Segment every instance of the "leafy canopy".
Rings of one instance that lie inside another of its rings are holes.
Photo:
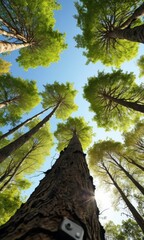
[[[24,44],[28,42],[29,46],[24,48],[19,51],[19,55],[17,59],[20,65],[24,67],[26,70],[31,67],[44,66],[48,66],[52,62],[58,61],[60,56],[61,51],[65,49],[66,45],[64,42],[65,35],[61,33],[57,30],[54,30],[55,24],[54,11],[60,9],[60,5],[58,4],[56,0],[43,0],[40,2],[37,0],[33,1],[33,0],[10,0],[6,1],[0,1],[0,13],[1,17],[0,22],[0,30],[4,31],[3,36],[7,42]]]
[[[47,84],[43,87],[45,87],[45,89],[42,93],[41,91],[42,100],[42,104],[43,108],[53,107],[60,103],[59,107],[55,113],[56,117],[64,120],[68,118],[71,114],[72,112],[77,110],[78,108],[78,106],[74,103],[74,99],[77,93],[77,92],[74,88],[72,83],[66,82],[64,85],[63,83],[61,84],[55,81],[53,84]]]
[[[110,73],[98,72],[97,77],[92,77],[88,79],[88,83],[84,87],[84,97],[88,100],[90,104],[90,108],[95,114],[94,119],[97,123],[99,127],[103,127],[107,130],[112,129],[110,128],[124,130],[128,128],[132,124],[136,122],[142,115],[141,113],[137,112],[130,108],[122,105],[119,103],[114,101],[114,99],[121,99],[127,103],[130,102],[142,104],[144,103],[143,92],[143,85],[138,86],[135,82],[135,77],[133,73],[123,73],[122,70],[114,70]]]
[[[2,75],[8,73],[10,69],[11,63],[10,63],[6,61],[1,58],[0,59],[0,75]]]
[[[135,57],[138,51],[138,43],[130,42],[126,40],[120,39],[109,38],[108,33],[110,33],[116,29],[121,29],[121,25],[128,19],[137,7],[142,1],[137,1],[137,5],[134,1],[123,1],[121,2],[117,0],[110,1],[112,0],[103,1],[99,0],[98,1],[92,0],[91,1],[85,0],[79,0],[76,4],[78,14],[75,16],[77,20],[77,24],[83,32],[76,36],[75,39],[77,43],[77,47],[83,48],[85,49],[84,54],[87,58],[89,63],[90,62],[96,63],[99,59],[104,64],[108,66],[113,65],[119,67],[123,62],[128,61]]]
[[[28,112],[37,105],[40,101],[40,96],[39,98],[36,82],[32,80],[31,81],[27,80],[25,80],[19,77],[17,78],[14,77],[9,74],[5,74],[0,76],[0,104],[6,102],[6,105],[1,108],[0,111],[0,119],[1,125],[7,123],[7,122],[14,123],[19,120],[22,115],[23,114]]]
[[[67,121],[64,123],[60,123],[57,125],[57,129],[54,134],[58,141],[58,145],[57,149],[59,150],[63,150],[65,148],[72,137],[74,132],[76,131],[76,133],[81,143],[84,150],[91,144],[92,140],[93,133],[92,128],[92,127],[88,125],[88,124],[84,119],[83,117],[74,117],[76,118],[69,117]]]

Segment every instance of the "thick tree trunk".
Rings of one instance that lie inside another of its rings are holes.
[[[114,158],[111,156],[110,155],[111,158],[115,163],[125,174],[132,182],[137,188],[137,190],[138,188],[140,192],[144,195],[144,189],[142,185],[137,181],[136,180],[124,167],[115,160],[115,158]]]
[[[18,102],[19,96],[17,96],[8,100],[6,100],[2,102],[0,102],[0,109],[5,107],[12,103],[16,102],[17,100]]]
[[[122,29],[118,28],[113,31],[108,33],[108,37],[111,38],[120,39],[124,39],[134,42],[144,43],[144,24],[142,24],[142,25],[131,28],[126,28]]]
[[[84,236],[83,240],[99,240],[105,238],[100,238],[100,225],[98,219],[98,211],[95,200],[94,189],[92,178],[89,173],[84,154],[80,143],[76,135],[74,135],[66,149],[62,152],[51,170],[47,172],[45,177],[28,200],[5,225],[0,228],[0,239],[3,240],[54,240],[75,239],[79,239],[79,237],[71,238],[69,235],[61,236],[60,226],[63,220],[66,218],[75,222],[83,228],[84,232]]]
[[[114,102],[126,107],[134,110],[140,112],[144,113],[144,105],[141,105],[134,102],[126,101],[122,99],[116,98],[112,96],[105,94],[104,93],[104,97]]]
[[[33,45],[30,43],[12,43],[4,41],[0,41],[0,53],[8,52],[12,51],[26,47]]]
[[[29,118],[15,127],[11,129],[7,132],[4,134],[0,136],[0,140],[3,139],[16,131],[23,126],[36,118],[48,110],[50,108],[48,108],[43,110],[37,114],[36,113],[33,117]]]
[[[105,165],[103,165],[105,170],[113,183],[116,188],[120,194],[123,200],[132,214],[137,223],[140,227],[143,233],[144,233],[144,220],[141,216],[137,211],[133,205],[131,203],[127,197],[117,183],[112,176],[108,170]]]
[[[51,118],[59,106],[60,104],[59,102],[51,112],[50,114],[49,114],[41,121],[34,127],[26,133],[21,136],[17,139],[1,149],[0,150],[0,162],[3,162],[11,153],[15,151],[25,143],[37,132],[38,132],[39,129]]]

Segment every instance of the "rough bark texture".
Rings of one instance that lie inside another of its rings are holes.
[[[74,135],[66,149],[62,152],[51,170],[47,172],[45,177],[27,201],[6,224],[1,227],[0,232],[0,239],[3,240],[61,240],[68,239],[64,237],[61,238],[59,234],[59,227],[63,219],[66,217],[76,222],[83,227],[85,233],[84,236],[84,240],[99,240],[104,238],[100,236],[101,228],[98,219],[98,210],[95,199],[93,182],[89,172],[81,145],[76,135]]]
[[[144,43],[144,24],[142,24],[142,25],[131,28],[127,28],[121,29],[118,28],[113,31],[108,33],[108,36],[111,38],[125,39],[131,41],[135,42]]]
[[[0,41],[0,53],[2,53],[12,51],[26,47],[30,46],[31,45],[33,44],[27,43],[12,43],[4,41]]]

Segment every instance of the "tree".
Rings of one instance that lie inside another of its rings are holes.
[[[37,171],[41,166],[44,163],[46,156],[50,155],[50,151],[53,144],[53,140],[52,135],[50,132],[50,126],[48,123],[40,129],[32,138],[13,154],[3,163],[1,164],[0,169],[0,191],[2,191],[6,188],[11,184],[15,184],[15,183],[18,179],[22,179],[26,176],[24,175],[29,175]],[[28,124],[29,129],[30,129],[37,124],[40,120],[36,120]],[[22,134],[17,133],[15,137],[16,139],[17,137]]]
[[[37,85],[36,87],[36,82],[32,80],[31,81],[22,79],[23,78],[16,78],[12,76],[8,73],[9,74],[1,75],[0,78],[0,124],[3,125],[10,122],[10,123],[14,124],[15,122],[19,120],[22,115],[22,114],[27,113],[33,108],[40,102],[40,98],[38,92]]]
[[[66,48],[66,44],[64,42],[64,34],[61,34],[58,30],[54,30],[55,23],[54,14],[54,10],[59,10],[60,6],[55,0],[48,1],[46,0],[42,0],[39,5],[39,0],[34,1],[30,0],[21,0],[19,1],[15,0],[11,1],[11,0],[6,1],[2,0],[0,2],[0,33],[4,39],[0,41],[0,53],[20,49],[19,54],[20,54],[17,59],[20,65],[27,69],[31,67],[44,66],[48,66],[52,62],[59,61],[59,56],[62,50]]]
[[[1,240],[6,239],[15,239],[15,237],[23,239],[44,239],[63,239],[69,237],[70,230],[68,230],[66,235],[63,230],[60,232],[64,234],[61,238],[59,228],[63,221],[67,219],[76,222],[84,231],[85,240],[100,240],[100,225],[98,219],[98,211],[94,196],[94,190],[92,180],[90,176],[83,151],[79,140],[75,132],[67,147],[63,155],[60,156],[50,171],[48,171],[46,175],[39,185],[27,201],[7,223],[0,228],[0,234]],[[70,229],[71,223],[64,229]]]
[[[142,55],[137,62],[138,68],[139,66],[139,70],[140,72],[139,77],[143,77],[144,75],[144,56]]]
[[[55,81],[53,85],[48,84],[45,86],[45,90],[41,94],[43,97],[43,107],[49,107],[53,107],[52,111],[31,129],[27,132],[18,138],[14,141],[5,146],[1,149],[0,150],[0,162],[3,162],[6,158],[20,147],[31,138],[34,134],[38,132],[38,131],[45,123],[49,121],[49,119],[53,116],[54,112],[57,118],[65,119],[68,118],[73,111],[77,110],[77,106],[74,102],[74,98],[77,92],[77,91],[73,89],[73,85],[67,82],[66,84],[59,84],[59,83]]]
[[[107,239],[114,240],[129,240],[127,239],[136,240],[142,240],[143,234],[140,229],[136,222],[131,219],[129,219],[125,221],[123,220],[121,225],[116,225],[111,221],[108,222],[105,226]]]
[[[60,152],[61,151],[65,148],[67,144],[70,140],[74,131],[76,131],[77,135],[79,138],[81,142],[82,146],[84,150],[89,146],[92,141],[92,136],[94,135],[92,131],[92,127],[88,126],[88,124],[83,117],[74,117],[76,118],[69,117],[67,121],[64,123],[60,123],[57,125],[57,129],[54,134],[58,141],[58,145],[57,148]]]
[[[144,15],[144,6],[143,1],[129,1],[127,0],[122,2],[113,0],[104,1],[102,2],[99,0],[97,1],[93,0],[90,2],[87,0],[81,0],[76,3],[77,13],[76,17],[78,25],[83,32],[75,37],[77,43],[77,47],[81,47],[85,49],[84,55],[87,57],[88,61],[94,63],[101,59],[103,64],[110,65],[114,65],[118,68],[125,61],[130,60],[135,57],[138,51],[138,43],[143,43],[144,34],[143,33],[143,24],[140,17]]]
[[[10,63],[6,61],[1,58],[0,59],[0,75],[2,75],[8,73],[10,69],[11,63]]]
[[[131,73],[123,73],[122,70],[113,70],[111,73],[98,72],[98,77],[92,77],[88,79],[88,84],[85,85],[84,90],[84,97],[89,101],[90,105],[90,109],[95,112],[94,120],[96,120],[99,127],[104,127],[107,129],[114,128],[112,129],[117,129],[117,128],[125,130],[131,125],[129,124],[135,123],[142,115],[139,113],[144,113],[144,106],[143,85],[138,86],[134,81],[136,77]]]

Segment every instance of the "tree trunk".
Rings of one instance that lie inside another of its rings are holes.
[[[8,187],[14,177],[16,176],[19,169],[22,164],[33,150],[34,150],[35,147],[33,145],[32,147],[24,156],[17,164],[18,165],[14,166],[11,170],[11,173],[5,178],[9,177],[3,184],[0,188],[0,192],[2,192],[6,187],[7,189],[7,185]]]
[[[120,39],[124,39],[134,42],[144,43],[144,24],[142,24],[142,25],[134,27],[135,28],[128,28],[120,29],[118,28],[114,30],[113,31],[108,33],[108,37],[111,38]]]
[[[104,97],[114,102],[126,107],[134,110],[140,112],[144,113],[144,105],[136,104],[138,103],[126,101],[122,99],[116,98],[112,96],[105,94],[104,93]]]
[[[131,25],[132,22],[134,21],[138,18],[143,16],[144,14],[144,3],[142,3],[134,12],[124,23],[121,23],[123,24],[119,27],[121,28],[125,28]]]
[[[15,151],[25,143],[37,132],[38,132],[39,129],[50,119],[57,109],[59,107],[60,103],[59,102],[51,112],[50,114],[49,114],[41,121],[34,127],[26,133],[21,136],[17,139],[1,149],[0,150],[0,162],[3,162],[11,153]]]
[[[137,190],[138,188],[140,192],[144,195],[144,189],[142,185],[138,182],[137,182],[135,178],[133,178],[133,176],[120,164],[114,159],[116,158],[113,158],[110,154],[110,156],[113,162],[114,160],[115,163],[125,174],[132,182],[137,188]]]
[[[0,53],[3,53],[12,51],[26,47],[27,47],[32,45],[32,43],[12,43],[4,41],[0,41]]]
[[[33,120],[37,117],[39,116],[48,110],[50,108],[47,108],[45,109],[37,114],[36,113],[33,117],[29,118],[15,127],[11,129],[7,132],[4,134],[0,136],[0,140],[3,139],[13,133],[26,124]]]
[[[114,185],[120,194],[123,200],[132,214],[137,223],[140,227],[143,233],[144,233],[144,220],[141,216],[137,211],[133,205],[131,203],[127,197],[117,183],[112,176],[104,164],[103,166],[108,175],[112,181]]]
[[[130,163],[134,165],[143,171],[144,171],[144,167],[136,162],[130,157],[127,157],[123,156],[124,159]]]
[[[83,228],[84,232],[84,238],[80,238],[83,240],[99,240],[105,238],[100,238],[100,225],[98,219],[98,209],[96,205],[94,194],[94,187],[85,159],[85,155],[83,151],[77,135],[74,135],[66,149],[62,152],[51,170],[49,170],[44,178],[25,204],[23,204],[13,217],[5,224],[0,229],[0,239],[3,240],[41,240],[54,240],[75,239],[79,239],[79,237],[72,238],[68,235],[65,235],[64,232],[60,231],[60,225],[65,218],[75,222]]]
[[[0,102],[0,109],[5,107],[12,103],[16,102],[17,100],[18,102],[19,96],[17,96],[11,99],[7,100],[6,100],[2,102]]]

